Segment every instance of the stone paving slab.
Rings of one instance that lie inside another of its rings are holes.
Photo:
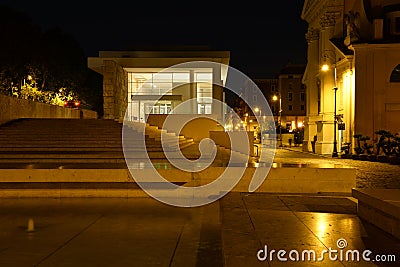
[[[342,251],[357,250],[361,252],[369,248],[374,254],[397,255],[397,261],[400,253],[400,240],[395,239],[368,223],[359,219],[356,213],[356,202],[350,197],[321,196],[254,194],[243,194],[231,193],[221,200],[222,214],[222,235],[224,243],[224,250],[225,262],[230,263],[226,266],[397,266],[393,264],[377,264],[376,262],[332,261],[326,256],[323,261],[290,261],[284,262],[277,260],[276,251],[272,260],[259,261],[256,255],[263,247],[267,246],[269,251],[282,249],[288,252],[292,250],[300,251],[313,250],[320,256],[322,251],[330,248],[339,250],[337,246],[338,240],[345,240],[347,245]],[[346,212],[342,213],[344,207]]]
[[[400,221],[400,189],[353,189],[353,196],[359,200],[385,213],[394,217]]]
[[[158,266],[194,266],[209,261],[218,262],[215,258],[219,253],[219,264],[214,266],[222,266],[221,248],[217,246],[210,246],[210,241],[220,240],[219,231],[219,208],[218,203],[198,208],[178,208],[165,205],[150,198],[82,199],[15,199],[1,200],[0,213],[0,266]],[[27,223],[30,217],[34,220],[34,232],[27,232]],[[207,230],[203,229],[206,224]]]
[[[358,199],[358,216],[382,229],[391,235],[400,238],[400,189],[353,189],[353,196]]]
[[[330,261],[326,256],[323,261],[295,261],[281,262],[276,256],[277,250],[314,250],[318,255],[329,248],[337,249],[337,240],[344,239],[347,243],[345,249],[360,250],[370,249],[374,254],[397,255],[397,264],[400,258],[400,241],[359,218],[355,209],[357,203],[351,197],[308,195],[290,195],[259,193],[239,193],[231,192],[218,201],[203,207],[193,208],[182,208],[169,206],[147,197],[137,198],[44,198],[0,199],[0,266],[12,267],[17,266],[172,266],[211,266],[215,267],[248,266],[397,266],[393,264],[378,264],[374,262],[358,262]],[[276,250],[272,260],[259,261],[257,254],[266,247],[270,250]],[[29,218],[34,222],[34,231],[28,232]]]

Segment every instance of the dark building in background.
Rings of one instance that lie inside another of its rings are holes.
[[[290,131],[303,128],[304,124],[304,119],[306,115],[306,90],[305,86],[302,82],[302,80],[306,65],[300,64],[296,64],[288,63],[280,72],[278,76],[278,85],[279,91],[275,98],[274,105],[279,102],[279,97],[281,100],[281,123],[282,129],[286,129]],[[279,103],[278,105],[278,114],[279,112]]]
[[[279,90],[278,85],[278,79],[253,79],[254,83],[256,84],[263,94],[270,106],[271,111],[274,116],[277,116],[279,113],[279,104],[273,101],[273,96],[277,94],[278,94]]]
[[[282,125],[282,131],[277,128],[279,132],[285,133],[297,130],[303,130],[306,113],[306,89],[302,81],[306,65],[304,64],[299,64],[287,63],[276,76],[276,78],[256,79],[246,82],[243,86],[241,100],[236,107],[237,112],[242,119],[244,127],[237,127],[236,129],[244,130],[259,131],[255,115],[260,116],[262,121],[271,115],[269,107],[271,111],[277,126]],[[263,101],[260,99],[264,97],[268,101],[269,108],[262,105]],[[269,127],[261,121],[263,128],[265,132]]]

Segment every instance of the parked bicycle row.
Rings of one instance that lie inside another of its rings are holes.
[[[361,134],[356,134],[353,136],[356,140],[356,147],[354,147],[354,153],[352,152],[351,143],[344,143],[342,146],[342,153],[341,158],[348,158],[373,161],[388,162],[395,164],[400,164],[400,137],[398,132],[394,134],[389,131],[385,130],[379,130],[374,133],[378,136],[375,140],[371,140],[370,136],[365,136]]]

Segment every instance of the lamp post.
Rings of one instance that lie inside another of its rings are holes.
[[[282,147],[282,125],[281,121],[282,117],[282,100],[281,95],[277,96],[278,95],[274,95],[272,100],[274,101],[278,101],[279,99],[279,135],[280,143],[280,147]]]
[[[334,137],[333,150],[332,157],[338,157],[337,144],[336,134],[337,128],[337,118],[336,111],[337,95],[337,91],[338,89],[335,84],[334,91]],[[335,68],[335,72],[336,74],[336,66]],[[335,74],[335,79],[336,79],[336,75]]]
[[[259,113],[259,119],[257,119],[258,122],[260,126],[260,141],[261,145],[263,143],[262,140],[263,142],[262,138],[263,128],[261,120],[262,115],[261,113],[261,109],[257,107],[253,110],[257,113]]]
[[[337,89],[338,91],[337,84],[337,73],[336,62],[333,64],[334,68],[334,89],[333,87],[334,93],[334,131],[333,144],[333,148],[332,157],[338,157],[337,144],[336,134],[337,130],[337,117],[336,113],[337,97]],[[324,64],[321,69],[326,72],[327,71],[329,70],[329,66],[326,64]]]

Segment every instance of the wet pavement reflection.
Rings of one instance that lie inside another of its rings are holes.
[[[327,257],[321,262],[308,261],[302,262],[280,262],[276,257],[272,260],[260,261],[256,254],[267,245],[269,250],[312,250],[318,253],[330,248],[337,249],[338,240],[346,240],[346,250],[371,250],[374,256],[380,254],[400,256],[400,241],[358,218],[356,204],[350,197],[305,195],[281,195],[261,193],[230,193],[222,199],[206,206],[195,208],[181,208],[169,206],[147,197],[133,198],[41,198],[1,199],[0,212],[0,266],[197,266],[311,266],[397,266],[392,263],[332,261]]]

